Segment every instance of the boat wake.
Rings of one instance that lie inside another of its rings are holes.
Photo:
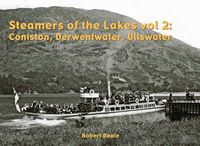
[[[50,127],[64,124],[67,122],[64,120],[55,120],[39,119],[33,119],[29,118],[26,116],[21,119],[16,119],[5,121],[7,122],[0,123],[0,126],[4,126],[9,127],[15,129],[26,129],[38,127]]]

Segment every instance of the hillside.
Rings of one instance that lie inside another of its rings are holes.
[[[174,39],[169,42],[158,42],[154,41],[142,42],[129,41],[119,42],[104,41],[100,42],[84,41],[73,42],[67,41],[58,41],[53,43],[32,41],[14,42],[8,41],[7,36],[9,32],[7,22],[7,20],[17,20],[29,22],[66,22],[66,20],[87,20],[101,22],[104,20],[110,20],[115,21],[119,20],[123,22],[137,22],[136,20],[122,15],[102,10],[85,10],[73,8],[54,7],[48,8],[25,9],[7,10],[0,10],[0,17],[1,25],[0,30],[1,34],[0,45],[0,72],[1,76],[0,80],[1,84],[0,89],[0,93],[11,93],[11,87],[14,86],[21,92],[26,92],[30,89],[39,92],[68,92],[71,90],[78,92],[80,86],[85,86],[98,87],[105,92],[106,76],[109,71],[112,84],[112,89],[119,90],[129,89],[134,90],[167,91],[184,91],[187,86],[193,90],[199,91],[200,87],[200,51],[181,41]],[[121,34],[125,34],[129,32],[126,30],[115,31],[112,30],[112,33]],[[152,32],[150,31],[137,30],[135,31],[145,34]],[[76,33],[83,33],[83,30],[78,29]],[[84,33],[90,33],[90,31],[84,30]],[[103,29],[98,31],[103,34]],[[53,33],[51,30],[47,33]]]

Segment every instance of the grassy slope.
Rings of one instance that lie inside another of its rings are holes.
[[[122,145],[126,146],[139,145],[143,146],[146,145],[185,145],[199,145],[200,131],[200,124],[199,126],[200,119],[192,120],[187,120],[176,122],[171,122],[167,120],[160,121],[156,121],[146,120],[148,116],[154,117],[152,113],[147,116],[147,115],[140,116],[140,122],[134,120],[134,117],[123,117],[113,118],[99,119],[85,120],[85,127],[81,128],[76,127],[75,121],[67,121],[67,124],[61,126],[55,127],[43,127],[32,129],[21,130],[5,129],[1,129],[0,136],[0,144],[5,146],[6,145],[24,146],[25,145],[33,145],[37,146],[42,145],[46,146],[51,145],[67,146],[65,145],[74,146],[79,145],[83,146],[104,145],[104,146],[117,145],[121,146]],[[80,136],[81,133],[90,133],[94,134],[105,133],[116,133],[120,134],[120,139],[81,139]]]

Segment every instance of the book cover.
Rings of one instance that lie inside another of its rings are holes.
[[[200,145],[200,117],[200,62],[199,19],[200,13],[198,0],[191,1],[187,0],[182,1],[138,0],[56,0],[2,0],[0,4],[0,146],[133,146],[146,145],[155,146]]]

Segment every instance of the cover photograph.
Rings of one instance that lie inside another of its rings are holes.
[[[180,146],[200,146],[200,42],[199,38],[200,28],[200,2],[196,0],[192,1],[188,0],[167,1],[155,0],[124,0],[31,0],[0,0],[0,146]]]

